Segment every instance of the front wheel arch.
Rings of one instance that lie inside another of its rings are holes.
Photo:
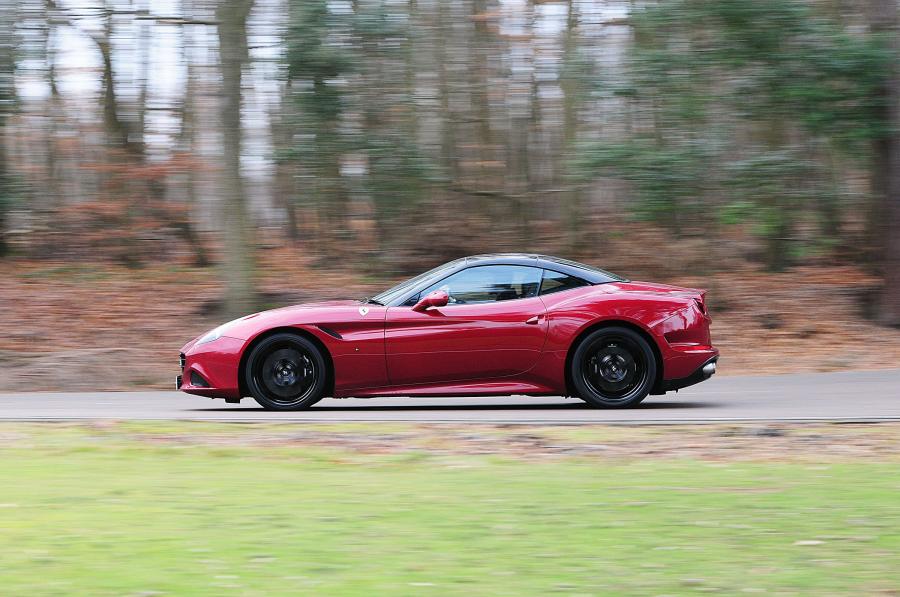
[[[324,392],[324,396],[333,396],[335,379],[333,359],[330,352],[322,341],[313,334],[303,328],[291,327],[276,327],[261,333],[245,346],[242,352],[238,368],[238,386],[242,397],[248,397],[250,394],[245,377],[246,362],[254,347],[267,338],[276,334],[287,333],[300,336],[310,341],[317,347],[326,363],[326,380]]]
[[[660,349],[656,341],[644,328],[631,322],[615,319],[601,321],[590,325],[580,332],[570,345],[565,359],[565,383],[568,396],[578,396],[571,377],[571,361],[579,345],[584,339],[597,330],[608,327],[625,327],[639,334],[649,345],[653,353],[656,365],[656,377],[651,388],[651,393],[662,385],[664,366]]]

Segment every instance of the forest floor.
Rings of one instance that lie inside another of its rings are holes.
[[[897,425],[718,425],[665,427],[389,425],[240,425],[99,422],[91,424],[0,424],[0,481],[5,489],[0,508],[0,565],[7,594],[163,595],[168,594],[510,595],[585,594],[648,595],[672,594],[895,595],[900,588],[900,436]]]
[[[222,322],[212,314],[222,291],[217,270],[168,265],[134,270],[119,266],[8,260],[0,262],[0,332],[0,391],[106,389],[111,390],[168,389],[177,368],[177,351],[187,341]],[[863,318],[864,301],[877,289],[878,280],[853,267],[804,267],[775,275],[748,268],[701,276],[653,277],[653,281],[706,288],[713,321],[713,342],[722,350],[721,375],[744,375],[836,370],[890,368],[900,366],[900,330],[882,328]],[[354,270],[316,268],[298,252],[283,248],[261,251],[259,284],[268,308],[317,299],[364,297],[387,287],[394,281],[367,277]]]

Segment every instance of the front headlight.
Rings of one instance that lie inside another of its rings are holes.
[[[203,344],[214,341],[221,337],[222,333],[222,328],[225,326],[219,326],[202,336],[196,343],[198,345]]]

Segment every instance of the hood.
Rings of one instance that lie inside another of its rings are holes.
[[[363,316],[360,312],[361,303],[357,300],[348,299],[312,302],[258,312],[225,323],[213,329],[221,336],[244,340],[253,336],[262,328],[267,328],[300,324],[320,323],[358,319]],[[184,346],[181,352],[185,352],[206,334],[202,334]],[[385,308],[374,305],[366,305],[370,312]]]
[[[281,313],[287,311],[292,311],[308,309],[336,307],[346,307],[352,305],[359,306],[361,301],[350,299],[338,299],[336,300],[329,300],[298,304],[264,311],[246,316],[240,319],[247,319],[252,317],[274,313]]]

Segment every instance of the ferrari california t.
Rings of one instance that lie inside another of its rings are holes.
[[[181,351],[177,390],[234,403],[249,395],[267,410],[293,410],[310,407],[324,397],[525,395],[558,395],[579,397],[592,406],[612,408],[635,406],[649,394],[661,394],[703,381],[715,372],[719,352],[711,343],[705,291],[653,283],[634,282],[596,268],[555,257],[525,254],[495,254],[462,258],[437,267],[370,298],[303,304],[251,314],[224,324],[186,344]]]

